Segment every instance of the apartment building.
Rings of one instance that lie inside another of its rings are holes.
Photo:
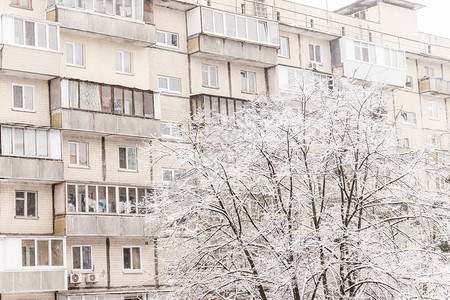
[[[145,151],[145,145],[157,139],[169,142],[182,142],[181,129],[187,127],[183,121],[194,111],[203,110],[208,114],[219,113],[233,115],[246,102],[264,94],[283,95],[296,90],[300,84],[310,84],[316,78],[326,79],[336,73],[353,78],[378,82],[389,86],[393,94],[393,105],[398,112],[399,137],[403,147],[418,147],[431,143],[445,151],[449,150],[449,112],[447,99],[450,95],[450,40],[417,31],[417,10],[422,6],[405,0],[360,0],[335,12],[329,12],[284,0],[276,1],[149,0],[5,0],[0,3],[1,58],[0,81],[1,98],[0,207],[0,299],[65,299],[69,300],[130,299],[151,299],[155,293],[170,288],[160,274],[165,273],[164,259],[172,256],[159,249],[160,242],[145,221],[145,201],[151,198],[157,188],[177,180],[184,171],[167,160],[152,164],[152,155]]]

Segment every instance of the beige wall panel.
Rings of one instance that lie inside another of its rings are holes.
[[[289,58],[278,56],[278,64],[286,65],[294,67],[299,67],[300,65],[300,55],[299,46],[298,35],[289,32],[285,32],[281,31],[280,33],[280,37],[285,37],[289,38]]]
[[[61,77],[75,78],[85,80],[109,84],[113,84],[144,89],[149,89],[148,80],[148,48],[136,46],[128,43],[120,43],[109,40],[71,34],[67,32],[61,32],[61,36],[60,40],[62,56],[61,61]],[[66,42],[83,44],[85,56],[85,66],[81,67],[67,66]],[[116,73],[116,51],[120,51],[132,53],[132,75]]]
[[[186,21],[185,12],[176,10],[161,6],[155,5],[154,8],[154,15],[156,27],[157,30],[167,31],[168,32],[177,33],[178,35],[179,46],[178,49],[167,48],[161,47],[163,49],[168,49],[185,53],[187,53],[187,46],[186,25]]]
[[[53,219],[52,196],[52,189],[51,185],[42,185],[22,183],[18,182],[14,184],[1,183],[0,188],[0,198],[2,201],[0,208],[0,233],[31,234],[53,234]],[[24,218],[24,217],[15,217],[15,190],[26,191],[33,191],[37,192],[37,217]]]
[[[264,69],[262,68],[251,67],[246,65],[231,64],[231,75],[232,97],[235,98],[242,99],[251,100],[255,99],[259,95],[264,95],[266,91],[266,87]],[[256,73],[256,94],[244,93],[242,90],[241,76],[240,71],[248,71]]]
[[[161,95],[161,120],[164,121],[176,122],[180,123],[187,120],[190,116],[190,98],[184,98],[166,95]]]
[[[230,97],[227,62],[223,61],[215,60],[210,60],[191,56],[191,70],[190,68],[191,75],[192,95],[201,94],[206,94],[210,95]],[[218,84],[218,88],[203,87],[202,82],[202,64],[206,65],[210,65],[217,66]]]
[[[55,300],[55,294],[53,293],[41,293],[43,294],[38,293],[34,293],[32,294],[2,294],[2,300]]]
[[[47,1],[40,0],[36,0],[30,1],[32,3],[31,8],[31,9],[22,8],[20,7],[16,7],[10,4],[11,1],[7,0],[3,0],[5,1],[0,1],[0,10],[3,13],[18,15],[30,18],[32,18],[44,20],[45,18],[45,10],[47,6]]]
[[[318,45],[320,46],[321,58],[322,63],[317,64],[317,70],[323,72],[331,73],[331,61],[330,46],[329,41],[310,37],[302,35],[300,43],[301,45],[301,53],[300,53],[302,61],[301,66],[305,68],[309,68],[310,63],[309,54],[309,44]]]
[[[0,99],[0,105],[2,109],[0,111],[0,122],[22,123],[40,126],[50,126],[49,103],[49,97],[47,81],[39,80],[34,80],[21,77],[4,76],[0,76],[0,93],[2,96]],[[34,87],[33,102],[34,111],[21,111],[18,109],[13,108],[13,84],[22,85],[29,85]]]

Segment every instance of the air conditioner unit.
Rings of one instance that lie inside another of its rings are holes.
[[[309,68],[316,69],[317,69],[317,63],[310,62],[309,64]]]
[[[80,284],[82,281],[81,274],[71,273],[73,274],[69,274],[69,283],[74,284]]]
[[[89,283],[95,283],[99,281],[99,275],[94,273],[90,273],[92,274],[86,274],[86,282]]]

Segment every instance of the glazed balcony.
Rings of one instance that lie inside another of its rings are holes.
[[[277,64],[279,41],[278,23],[270,20],[244,15],[235,14],[204,7],[197,7],[187,12],[188,37],[188,50],[190,55],[218,60],[230,61],[260,67],[269,67]]]
[[[161,136],[160,115],[160,102],[159,93],[123,87],[71,80],[57,78],[51,82],[51,117],[52,127],[57,128],[78,130],[102,133],[120,134],[134,136]]]
[[[6,179],[23,180],[43,181],[51,183],[54,183],[63,181],[63,163],[61,159],[61,139],[59,130],[44,128],[37,128],[29,126],[20,126],[3,124],[1,127],[1,144],[0,167],[0,178]]]
[[[450,97],[450,82],[440,78],[430,77],[426,77],[422,79],[421,78],[419,86],[420,92],[420,93],[425,94],[427,94],[443,98]]]
[[[156,31],[153,21],[152,4],[147,0],[135,0],[128,5],[121,6],[114,0],[93,0],[89,1],[81,0],[74,1],[60,0],[50,0],[46,13],[46,18],[51,21],[58,22],[63,30],[76,31],[82,31],[86,34],[96,37],[102,37],[115,38],[121,41],[129,42],[140,45],[147,46],[154,44]]]
[[[47,80],[51,79],[59,75],[59,64],[61,56],[59,50],[59,26],[52,22],[31,19],[2,14],[1,17],[1,39],[2,47],[0,51],[1,58],[0,63],[1,73],[18,76],[26,76],[38,79]]]
[[[68,183],[55,186],[55,193],[56,198],[55,209],[55,233],[70,236],[99,236],[122,237],[140,237],[149,235],[149,231],[146,227],[145,219],[145,214],[147,210],[146,203],[153,193],[151,189],[143,187],[125,186],[120,186],[109,184],[96,184]]]

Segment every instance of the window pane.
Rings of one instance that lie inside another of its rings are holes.
[[[38,47],[45,48],[47,47],[47,38],[46,25],[44,24],[37,24],[38,38]]]
[[[132,91],[130,90],[125,90],[124,93],[124,113],[129,115],[133,114],[133,106]]]
[[[86,189],[85,191],[86,186],[84,185],[78,185],[78,189],[77,206],[77,212],[86,212]]]
[[[88,186],[88,212],[95,212],[97,211],[96,206],[96,186],[90,186],[92,185]]]
[[[35,217],[36,215],[36,194],[32,192],[28,192],[27,195],[27,216],[30,217],[30,216]]]
[[[49,241],[47,240],[39,240],[37,241],[38,259],[38,265],[40,266],[49,265]]]
[[[146,210],[145,204],[146,200],[145,195],[145,189],[138,189],[138,196],[137,200],[138,204],[137,205],[138,209],[138,213],[141,214],[145,214]]]
[[[92,269],[91,254],[91,247],[89,246],[83,246],[82,249],[83,265],[83,269]]]
[[[49,48],[53,50],[58,50],[58,40],[57,31],[57,27],[52,25],[48,25],[49,37]]]
[[[122,68],[122,53],[120,52],[116,52],[116,70],[117,72],[121,72],[123,71]]]
[[[223,34],[224,32],[223,15],[223,13],[219,12],[214,12],[214,17],[215,29],[215,33]]]
[[[73,265],[73,269],[81,269],[81,251],[80,247],[73,247],[72,249]]]
[[[251,40],[256,41],[258,40],[257,35],[257,21],[252,19],[247,19],[248,33],[248,38]]]
[[[68,208],[67,206],[68,212],[76,212],[76,198],[75,185],[67,185],[67,202]]]
[[[237,16],[237,36],[240,38],[245,39],[247,35],[246,34],[246,19],[242,17]]]
[[[28,110],[32,110],[33,108],[33,87],[29,86],[25,86],[24,89],[24,108]]]
[[[83,66],[84,64],[83,46],[84,45],[79,44],[75,44],[74,47],[75,47],[74,52],[75,50],[75,65],[79,66]]]
[[[181,92],[180,79],[178,78],[169,78],[169,82],[170,90],[179,92],[180,90]]]
[[[34,30],[35,24],[32,22],[25,21],[25,44],[31,46],[35,46],[35,34]]]
[[[14,149],[14,154],[17,155],[23,155],[24,153],[24,130],[19,128],[14,128],[14,136],[15,140]]]
[[[141,268],[140,261],[140,248],[132,248],[133,267],[133,269],[139,269]]]
[[[17,194],[19,193],[16,193],[16,216],[25,216],[25,200],[23,198],[23,194],[22,197],[18,197]]]
[[[178,47],[178,35],[176,34],[168,34],[169,41],[168,42],[171,46]]]
[[[163,77],[158,77],[158,88],[160,89],[167,90],[168,88],[168,79]]]
[[[315,48],[315,61],[320,63],[321,61],[321,59],[320,46],[316,45]]]
[[[128,169],[132,170],[136,170],[137,169],[136,154],[136,148],[127,148],[128,160]]]
[[[267,28],[267,24],[266,22],[258,21],[258,25],[259,41],[263,42],[267,42],[268,40]]]
[[[135,91],[134,94],[134,107],[135,115],[138,116],[143,116],[143,94],[144,93]]]
[[[78,82],[76,81],[69,81],[69,103],[70,107],[75,108],[79,108],[79,95]]]
[[[208,70],[208,66],[204,65],[202,65],[202,84],[205,86],[209,86],[209,81]]]
[[[109,207],[108,212],[111,213],[116,213],[116,188],[114,187],[108,187],[108,203]]]
[[[63,241],[61,240],[52,240],[51,243],[51,250],[52,262],[52,266],[63,266],[63,254],[64,256],[63,249]]]
[[[248,72],[248,76],[249,90],[250,93],[255,93],[256,91],[256,83],[255,73],[253,72]]]
[[[78,144],[79,152],[79,165],[82,166],[87,166],[88,164],[88,143],[80,143]]]
[[[136,212],[136,188],[129,188],[128,191],[129,202],[130,208],[130,213],[135,214]]]
[[[26,129],[25,132],[25,155],[30,156],[36,156],[36,130],[32,129]]]
[[[210,82],[212,87],[216,87],[218,86],[217,81],[217,67],[213,66],[211,66],[210,69]]]
[[[124,70],[122,70],[126,73],[131,73],[131,53],[124,52],[123,54],[124,66]]]
[[[106,187],[104,186],[99,186],[98,189],[98,211],[101,213],[106,213],[107,211],[107,206],[106,191]]]
[[[127,165],[126,164],[126,148],[119,148],[119,168],[124,169],[126,169]]]
[[[114,88],[114,112],[117,113],[122,114],[123,112],[123,90],[118,88]]]
[[[102,97],[102,111],[107,112],[111,112],[113,111],[112,107],[113,108],[111,97],[111,87],[107,86],[103,86],[101,87]]]
[[[236,35],[236,23],[235,16],[230,14],[226,14],[225,16],[226,26],[226,34],[230,36],[235,37]]]
[[[14,28],[15,44],[23,45],[24,44],[23,27],[23,21],[18,19],[14,19]]]
[[[77,144],[75,143],[69,143],[69,153],[70,159],[69,163],[73,165],[76,165],[78,163],[77,158]]]
[[[390,50],[388,49],[384,49],[385,59],[385,65],[387,66],[391,66],[390,54]]]
[[[12,154],[12,129],[9,127],[2,127],[1,141],[2,153],[4,155]]]
[[[131,257],[130,248],[123,248],[123,255],[124,269],[131,269]]]
[[[363,61],[368,62],[369,62],[369,51],[367,47],[362,47],[362,49]]]
[[[309,47],[309,57],[310,61],[315,61],[314,45],[310,44]]]
[[[126,209],[127,198],[126,197],[126,188],[120,187],[119,190],[119,213],[126,213],[127,210]]]
[[[156,37],[157,39],[157,43],[166,44],[165,38],[166,36],[167,35],[163,32],[157,31]]]
[[[13,86],[14,103],[14,107],[17,108],[23,108],[23,92],[22,94],[23,89],[22,86]]]
[[[22,240],[22,266],[35,266],[35,240]]]
[[[203,30],[209,32],[213,32],[213,14],[211,10],[207,9],[202,9],[203,21]]]
[[[47,135],[47,131],[43,130],[37,130],[37,136],[38,152],[38,156],[44,156],[44,157],[48,156],[48,146]]]

